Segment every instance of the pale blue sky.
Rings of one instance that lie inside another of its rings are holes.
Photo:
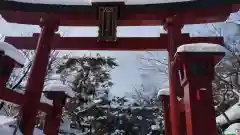
[[[115,95],[123,96],[125,92],[129,92],[132,91],[134,86],[139,86],[142,82],[140,76],[140,72],[138,68],[142,65],[140,65],[139,55],[144,55],[144,52],[129,52],[125,51],[120,52],[114,51],[100,51],[102,55],[115,57],[120,66],[113,70],[112,75],[113,81],[115,84],[110,92]],[[122,27],[118,28],[118,36],[121,37],[159,37],[160,33],[164,32],[162,26],[142,26],[140,27]],[[27,35],[31,36],[32,33],[36,32],[40,32],[39,26],[30,26],[15,24],[11,24],[7,23],[2,19],[0,17],[0,34],[11,36]],[[97,27],[80,27],[76,28],[64,27],[59,28],[59,32],[65,36],[70,36],[93,37],[97,37]],[[193,25],[184,27],[183,32],[190,32],[191,35],[215,35],[208,30],[214,29],[211,25],[205,26],[207,25]],[[150,75],[150,81],[151,79],[153,84],[161,81],[161,77],[156,75]],[[86,53],[91,53],[88,51],[73,51],[71,55],[80,56]],[[158,51],[159,56],[157,57],[163,58],[166,54],[162,53]],[[239,18],[237,14],[230,18]],[[91,51],[92,54],[96,53],[96,51]],[[233,28],[230,32],[232,33]]]

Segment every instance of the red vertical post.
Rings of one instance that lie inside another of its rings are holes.
[[[165,135],[171,135],[171,130],[170,115],[170,104],[169,100],[170,102],[170,97],[166,95],[161,95],[160,98],[161,101],[163,106],[164,122],[165,128]]]
[[[48,64],[50,52],[51,52],[51,42],[53,38],[54,34],[58,27],[58,22],[54,20],[44,18],[42,21],[41,32],[37,46],[35,58],[31,69],[26,88],[26,91],[24,97],[24,102],[22,106],[22,110],[23,130],[23,134],[26,135],[32,135],[33,133],[34,127],[36,120],[36,116],[38,109],[38,105],[39,105],[42,92],[43,88],[44,81]]]
[[[168,50],[169,68],[169,80],[170,98],[170,119],[171,123],[172,135],[179,135],[181,134],[180,117],[180,113],[178,105],[177,95],[176,91],[180,88],[180,83],[176,79],[177,73],[176,69],[172,68],[171,64],[173,60],[174,55],[178,46],[179,46],[179,42],[181,34],[182,24],[178,23],[176,19],[177,19],[175,15],[174,17],[165,19],[167,20],[164,26],[165,29],[168,33],[169,42],[168,45]]]
[[[186,114],[187,134],[188,135],[216,135],[217,132],[215,118],[215,111],[213,105],[212,94],[212,90],[211,81],[206,79],[201,81],[209,82],[209,85],[205,85],[204,88],[207,90],[202,91],[198,89],[200,89],[199,84],[199,79],[195,80],[196,79],[191,79],[191,82],[187,82],[189,83],[184,86],[184,97]],[[198,99],[199,95],[201,99]]]
[[[59,131],[60,124],[61,120],[62,110],[63,106],[62,102],[58,100],[54,100],[53,103],[53,107],[52,112],[51,114],[47,114],[46,120],[44,128],[44,133],[47,135],[58,135]]]
[[[191,55],[187,55],[191,53],[184,54],[184,51],[180,57],[180,61],[182,61],[181,68],[180,76],[181,84],[184,88],[184,99],[186,118],[187,131],[187,135],[216,135],[217,131],[215,117],[215,111],[213,103],[212,90],[212,82],[214,75],[214,58],[209,53],[204,56],[204,52],[201,56],[194,55],[192,52]],[[201,80],[201,83],[198,81]]]

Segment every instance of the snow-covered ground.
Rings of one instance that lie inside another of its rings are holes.
[[[183,2],[190,1],[194,1],[192,0],[8,0],[11,1],[22,2],[26,3],[43,4],[50,4],[67,5],[90,5],[95,2],[123,2],[128,5],[132,5],[151,4],[168,3]]]
[[[239,135],[240,127],[240,123],[235,123],[231,125],[224,131],[224,134],[234,134]]]
[[[13,135],[14,129],[15,131],[15,127],[10,125],[16,125],[16,120],[13,118],[5,116],[0,116],[0,135]],[[42,131],[38,129],[35,128],[34,133],[34,135],[44,135]],[[24,135],[18,130],[15,135]]]
[[[227,110],[225,112],[226,115],[230,121],[231,121],[235,120],[240,119],[240,102],[238,102],[235,104]],[[234,134],[239,134],[240,128],[240,123],[235,123],[231,125],[223,132],[227,134],[229,133],[230,134],[236,133]],[[216,123],[219,125],[227,124],[228,121],[227,120],[222,113],[221,115],[219,115],[216,119]]]
[[[225,113],[229,119],[230,121],[238,119],[240,119],[240,104],[238,103],[234,105],[228,109]],[[216,122],[221,125],[224,124],[228,123],[227,122],[226,118],[222,115],[220,115],[216,118]]]

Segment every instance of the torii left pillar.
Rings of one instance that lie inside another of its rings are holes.
[[[178,106],[177,93],[177,92],[181,86],[180,87],[180,83],[176,80],[177,74],[177,73],[176,69],[172,68],[172,66],[171,64],[173,60],[175,52],[176,52],[178,46],[180,46],[180,44],[181,30],[183,26],[178,16],[173,16],[165,19],[164,29],[168,32],[168,50],[169,68],[169,81],[170,99],[170,112],[171,130],[171,134],[174,135],[182,135],[181,123],[182,125],[180,118],[180,111]]]
[[[40,35],[37,47],[36,52],[35,58],[31,69],[26,88],[26,91],[24,97],[24,101],[21,109],[23,124],[23,134],[26,135],[33,135],[34,128],[36,123],[36,116],[40,102],[40,100],[43,88],[44,82],[45,77],[48,65],[50,52],[51,52],[51,42],[55,33],[55,32],[58,28],[59,24],[58,21],[54,20],[49,18],[43,18],[41,21],[41,35]]]

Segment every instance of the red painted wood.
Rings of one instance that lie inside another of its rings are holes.
[[[178,16],[174,16],[176,17],[173,17],[168,20],[169,22],[166,23],[164,27],[168,32],[169,39],[168,42],[169,68],[169,79],[170,97],[170,104],[171,108],[170,109],[171,125],[172,131],[172,135],[181,135],[181,128],[180,123],[181,125],[180,118],[180,111],[178,105],[179,103],[177,99],[177,95],[176,90],[180,88],[180,86],[176,77],[177,73],[177,70],[173,68],[172,68],[171,64],[174,57],[174,55],[178,46],[180,45],[179,41],[181,37],[181,32],[182,26],[177,19]]]
[[[52,45],[52,49],[63,50],[117,50],[121,51],[124,50],[134,51],[151,50],[164,50],[168,48],[168,36],[165,34],[161,34],[160,37],[150,37],[128,38],[120,38],[115,42],[97,42],[97,38],[81,37],[60,37],[59,35],[55,35]],[[32,37],[6,37],[4,41],[14,45],[16,48],[21,49],[35,49],[36,47],[37,40],[39,36],[36,34]],[[221,37],[191,37],[190,38],[188,34],[182,34],[180,39],[179,40],[179,44],[196,43],[202,42],[211,43],[222,44],[223,42],[223,38]]]
[[[186,128],[186,122],[185,111],[181,112],[180,113],[180,123],[181,121],[180,125],[181,129],[180,127],[181,131],[181,135],[187,135]]]
[[[163,107],[163,112],[164,120],[165,124],[164,122],[165,128],[165,135],[171,135],[171,129],[170,114],[170,97],[168,96],[163,95],[160,97]]]
[[[230,13],[235,12],[239,10],[239,5],[235,4],[232,5],[228,5],[220,6],[213,8],[206,8],[190,10],[180,12],[176,13],[166,12],[162,12],[158,11],[154,12],[132,11],[129,11],[121,10],[122,15],[120,17],[119,26],[128,26],[151,25],[158,25],[165,24],[163,20],[167,17],[171,16],[174,14],[176,14],[182,18],[182,23],[185,24],[194,24],[205,23],[218,22],[225,21],[228,17]],[[51,17],[52,15],[56,19],[62,20],[60,21],[60,25],[73,26],[97,26],[98,24],[96,13],[80,13],[76,14],[70,13],[69,14],[63,13],[51,13]],[[0,11],[0,12],[2,16],[6,21],[11,22],[23,24],[32,24],[39,25],[39,21],[41,17],[45,17],[49,15],[49,13],[35,12],[8,11]]]
[[[178,107],[180,112],[185,112],[184,100],[182,98],[179,102]]]
[[[38,46],[36,51],[36,55],[30,72],[29,77],[26,88],[26,91],[24,97],[24,102],[22,108],[22,113],[23,113],[22,117],[24,121],[24,135],[32,135],[35,123],[35,119],[39,105],[40,98],[42,93],[44,80],[48,64],[49,56],[51,49],[50,45],[51,45],[52,38],[54,35],[55,29],[56,31],[57,24],[55,21],[51,22],[50,20],[44,20],[44,25],[42,28],[41,35],[39,39]]]
[[[216,135],[217,133],[215,118],[215,111],[213,106],[211,89],[212,87],[210,83],[206,91],[201,91],[201,98],[202,99],[198,100],[196,95],[198,90],[196,87],[199,83],[199,80],[196,81],[198,82],[197,84],[195,79],[195,83],[191,83],[187,84],[184,88],[185,93],[184,97],[185,103],[187,127],[187,134],[190,135]]]
[[[184,79],[182,79],[183,82],[181,83],[184,88],[184,102],[185,106],[187,135],[216,135],[217,133],[216,123],[215,118],[215,111],[213,103],[212,90],[212,82],[214,75],[214,64],[215,66],[214,56],[203,56],[199,57],[190,55],[192,56],[186,55],[188,54],[180,53],[184,55],[179,55],[180,60],[181,64],[185,64],[184,69],[186,73]],[[208,63],[208,73],[207,75],[197,76],[192,75],[190,69],[191,62],[195,62],[197,61],[203,61]],[[207,90],[200,90],[201,88],[205,88]],[[199,83],[199,80],[201,80],[201,83]]]
[[[24,96],[23,94],[15,91],[5,87],[2,89],[0,89],[4,92],[2,93],[4,94],[0,95],[0,99],[4,100],[5,101],[11,102],[15,104],[21,105],[23,104]],[[39,107],[39,111],[40,110],[47,113],[51,113],[52,107],[49,105],[44,103],[40,103]]]
[[[54,100],[53,103],[53,108],[52,113],[48,113],[47,115],[45,124],[44,129],[44,133],[47,135],[58,135],[59,131],[60,121],[61,123],[61,118],[62,110],[63,106],[60,101],[56,100]]]

